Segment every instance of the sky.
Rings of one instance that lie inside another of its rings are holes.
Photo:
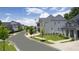
[[[0,7],[0,19],[2,22],[6,22],[15,21],[25,25],[32,26],[36,26],[36,22],[37,22],[39,18],[45,18],[49,16],[50,15],[56,16],[60,14],[61,15],[63,16],[65,13],[69,13],[71,9],[70,7]]]

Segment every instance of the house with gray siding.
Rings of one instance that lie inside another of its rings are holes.
[[[3,22],[3,25],[13,32],[14,32],[18,31],[20,26],[22,26],[20,23],[13,21],[9,22]]]
[[[55,17],[51,15],[47,16],[49,17],[43,18],[39,18],[39,22],[37,22],[41,25],[39,26],[40,28],[40,32],[43,28],[44,32],[44,33],[49,34],[57,33],[64,34],[63,29],[63,27],[65,27],[66,22],[65,18],[60,15],[58,15]]]
[[[69,19],[71,20],[67,22],[65,27],[62,29],[66,32],[64,32],[65,36],[71,37],[75,39],[76,40],[78,40],[79,38],[79,13],[78,15],[71,19]]]

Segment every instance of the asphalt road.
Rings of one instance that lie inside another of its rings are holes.
[[[16,46],[21,50],[19,51],[58,51],[58,49],[54,48],[48,46],[35,41],[31,40],[30,40],[24,36],[25,32],[26,31],[23,31],[14,36],[10,38],[9,39],[13,42],[14,42]]]

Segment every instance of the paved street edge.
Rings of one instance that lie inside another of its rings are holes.
[[[10,40],[10,43],[15,47],[16,51],[20,51],[20,50],[13,41]],[[16,33],[15,33],[11,36],[10,37],[16,36],[16,35],[20,33],[20,32]]]
[[[42,42],[39,41],[32,38],[26,36],[28,35],[24,34],[25,37],[30,39],[31,40],[37,42],[41,44],[43,44],[52,48],[56,48],[52,46],[46,43]],[[61,50],[57,48],[55,49],[58,49],[60,52]]]
[[[10,40],[10,43],[15,47],[16,51],[20,51],[20,50],[13,41]]]

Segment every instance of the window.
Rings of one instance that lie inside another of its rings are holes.
[[[79,19],[76,19],[78,26],[79,24]]]
[[[70,24],[73,26],[74,26],[74,24]]]
[[[68,23],[68,26],[71,26],[71,23]]]
[[[37,23],[37,26],[40,26],[40,23]]]
[[[58,29],[59,31],[59,28]]]
[[[56,22],[53,23],[56,25]]]
[[[53,30],[53,28],[50,29]]]

